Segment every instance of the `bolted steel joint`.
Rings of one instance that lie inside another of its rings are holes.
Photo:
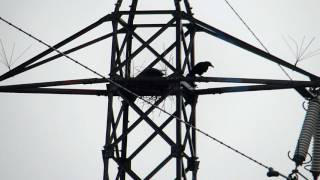
[[[187,159],[187,166],[186,171],[197,171],[199,168],[200,161],[198,161],[198,157],[191,157]]]
[[[104,150],[103,148],[102,153],[103,159],[107,159],[115,157],[114,156],[114,152],[113,148],[109,146],[110,147],[104,147]]]
[[[183,152],[183,147],[180,145],[175,145],[177,144],[171,146],[171,153],[172,157],[173,157],[177,158],[182,156]]]

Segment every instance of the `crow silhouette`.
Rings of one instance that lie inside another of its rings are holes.
[[[197,63],[187,75],[187,77],[194,77],[197,73],[199,76],[203,76],[201,75],[206,72],[210,66],[213,67],[215,67],[211,64],[212,63],[208,61],[205,61]]]
[[[195,77],[196,74],[200,76],[207,71],[210,66],[213,67],[215,67],[211,64],[212,63],[208,61],[204,61],[196,64],[187,75],[187,77]],[[185,92],[183,96],[185,100],[185,106],[189,104],[197,103],[197,100],[198,96],[193,94],[189,92]],[[191,86],[196,87],[196,84],[193,82],[189,82]]]

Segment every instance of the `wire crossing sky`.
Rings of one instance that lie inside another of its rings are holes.
[[[1,109],[3,116],[2,132],[7,139],[3,138],[3,155],[0,156],[4,173],[1,173],[4,179],[16,179],[20,176],[26,176],[32,179],[48,179],[45,174],[55,174],[54,179],[58,178],[101,177],[101,162],[100,151],[103,141],[105,114],[105,99],[91,99],[84,97],[66,97],[27,95],[1,95],[5,104]],[[234,145],[266,163],[271,164],[282,172],[291,172],[293,163],[285,157],[286,152],[294,147],[304,114],[300,104],[304,101],[295,91],[286,90],[282,91],[213,96],[199,99],[199,127],[205,131],[216,134],[230,144]],[[50,44],[54,43],[97,19],[106,13],[105,8],[83,2],[71,12],[65,12],[61,2],[47,2],[34,11],[33,1],[24,6],[13,1],[5,2],[9,10],[3,9],[3,17],[8,17],[18,24]],[[318,27],[311,23],[306,25],[309,15],[315,13],[312,9],[312,3],[304,3],[308,11],[307,15],[302,12],[296,19],[304,19],[300,28],[293,31],[288,27],[294,26],[293,21],[295,14],[289,17],[285,26],[282,20],[286,17],[275,18],[279,7],[275,8],[274,1],[259,5],[254,3],[249,7],[255,7],[255,11],[246,10],[247,4],[245,0],[241,4],[234,3],[239,11],[256,31],[272,51],[291,60],[286,44],[281,39],[281,33],[289,34],[299,40],[302,36],[308,36],[305,32],[311,33],[312,37],[318,37],[316,33]],[[209,40],[213,47],[207,48],[202,44],[208,43],[204,36],[197,37],[199,59],[212,58],[216,67],[214,71],[208,73],[212,76],[243,76],[248,77],[255,76],[275,78],[280,78],[284,75],[277,71],[273,63],[256,63],[256,57],[245,53],[227,45],[221,46],[221,42],[214,39]],[[208,178],[211,168],[216,171],[217,178],[224,179],[240,178],[247,179],[266,179],[265,172],[257,170],[246,162],[234,156],[214,145],[208,145],[205,139],[199,138],[200,178]],[[251,40],[247,31],[231,16],[227,14],[221,17],[215,13],[222,14],[223,5],[218,3],[211,6],[218,9],[214,12],[207,6],[191,1],[196,17],[210,24],[226,31],[243,39]],[[34,79],[39,80],[52,77],[38,76],[42,73],[49,74],[58,68],[63,72],[73,72],[78,76],[82,75],[83,71],[71,65],[61,67],[62,63],[56,63],[51,67],[42,68],[37,72],[18,77],[7,82],[22,82]],[[17,34],[13,33],[10,29],[1,24],[0,35],[6,45],[12,45],[13,41],[22,49],[33,43]],[[64,161],[70,171],[66,172],[59,168],[59,161],[55,161],[41,171],[42,158],[37,159],[36,155],[47,158],[52,157]],[[104,72],[102,66],[107,67],[107,62],[102,62],[107,53],[97,53],[97,49],[106,49],[105,44],[88,53],[100,60],[96,72]],[[314,58],[298,65],[318,75],[319,62]],[[96,9],[93,14],[79,20],[76,15],[80,16],[87,8]],[[216,166],[211,163],[218,161],[235,162],[226,167]],[[296,11],[294,7],[302,8],[295,0],[287,10],[289,14]],[[77,133],[84,129],[81,143],[72,141]],[[31,56],[40,50],[33,44],[31,49],[25,56]],[[13,150],[22,148],[30,156],[22,158],[18,151]],[[14,174],[10,171],[11,163],[16,165],[20,173]],[[80,157],[87,157],[87,168],[80,162]],[[75,172],[81,168],[92,170],[83,174]],[[230,63],[231,59],[244,59],[250,62],[236,62]],[[82,113],[84,109],[88,110],[85,103],[97,108]],[[109,12],[113,7],[113,3],[105,2],[104,6],[109,8]],[[60,15],[72,14],[72,16],[56,16],[55,11],[64,12]],[[49,117],[47,118],[36,117],[36,111]],[[70,74],[58,73],[58,77],[63,79]],[[257,14],[264,18],[264,23],[259,23]],[[288,71],[296,79],[304,79],[298,75]],[[219,47],[224,50],[216,53],[210,53]],[[80,150],[76,154],[69,156],[71,151]],[[266,11],[275,16],[263,16]],[[146,8],[152,8],[152,4],[146,3]],[[279,150],[273,153],[267,147]],[[252,66],[261,71],[251,71]],[[231,169],[236,173],[225,174]],[[58,116],[63,112],[69,112],[64,116]],[[282,135],[283,129],[287,129],[286,135]],[[29,123],[20,123],[23,118]],[[45,11],[47,5],[53,8]],[[64,17],[66,21],[56,21]],[[201,144],[205,144],[206,149],[201,148]],[[83,61],[80,54],[75,55]],[[312,48],[317,48],[317,41]],[[89,62],[90,67],[97,67]],[[1,75],[6,69],[2,67]],[[87,121],[92,118],[96,122]],[[257,15],[249,16],[251,12]],[[270,30],[272,21],[272,27],[278,27]],[[78,119],[83,123],[76,123]],[[45,13],[47,16],[38,16]],[[72,115],[71,111],[78,112]],[[68,20],[73,24],[69,26]],[[56,153],[49,150],[55,149]],[[88,118],[89,114],[95,114]]]
[[[93,70],[85,65],[82,64],[78,61],[71,57],[67,55],[50,45],[35,37],[31,34],[27,32],[10,22],[0,17],[0,20],[4,21],[4,22],[30,37],[40,43],[52,49],[58,53],[82,67],[95,74],[103,78],[108,82],[124,90],[152,106],[154,106],[162,112],[170,116],[172,116],[176,119],[180,121],[181,123],[185,124],[193,129],[206,136],[212,140],[219,143],[229,149],[255,163],[267,169],[272,168],[268,166],[251,157],[228,145],[209,134],[199,129],[187,122],[178,117],[173,114],[170,113],[158,106],[140,96],[126,88],[121,85],[102,75]],[[281,174],[282,177],[287,178],[285,175]]]

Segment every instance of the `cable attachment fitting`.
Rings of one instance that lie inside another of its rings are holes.
[[[189,157],[191,158],[187,158],[187,168],[185,170],[186,172],[191,171],[197,171],[199,168],[199,164],[200,162],[198,161],[198,157]]]
[[[181,145],[177,145],[175,144],[171,146],[171,153],[172,157],[173,157],[177,158],[182,157],[183,152],[184,150],[182,146]]]
[[[288,151],[287,155],[290,160],[294,161],[304,162],[302,163],[300,164],[303,165],[309,164],[311,163],[313,159],[310,153],[307,153],[307,157],[309,157],[309,160],[305,162],[302,161],[306,161],[305,160],[303,157],[299,156],[292,157],[291,154],[290,156],[291,151]]]
[[[298,180],[298,176],[299,172],[297,168],[294,169],[294,171],[293,169],[291,174],[289,174],[288,179],[289,180]]]
[[[315,97],[320,95],[320,88],[318,87],[313,87],[308,90],[315,96]]]
[[[279,172],[274,170],[271,166],[268,170],[267,176],[270,177],[278,177],[279,176]]]
[[[103,148],[102,153],[103,159],[106,159],[114,157],[114,150],[112,146],[104,146],[104,150]]]
[[[270,177],[278,177],[279,176],[279,172],[274,170],[271,166],[270,168],[268,168],[267,176]]]

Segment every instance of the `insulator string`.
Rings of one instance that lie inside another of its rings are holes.
[[[320,113],[320,104],[318,100],[318,98],[313,98],[315,99],[310,100],[305,117],[299,137],[293,159],[295,162],[297,166],[302,165],[306,158],[311,140],[314,135],[316,126]]]

